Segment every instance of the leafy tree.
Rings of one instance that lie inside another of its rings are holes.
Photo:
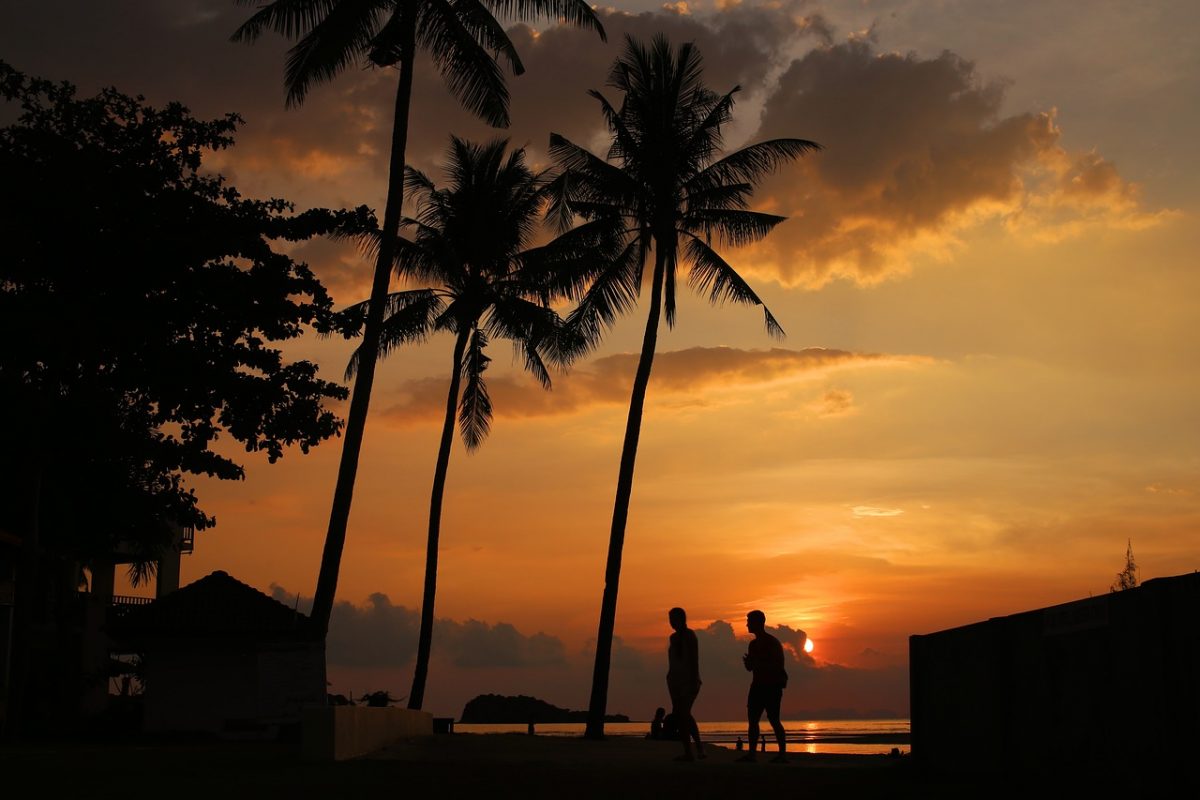
[[[1131,540],[1127,540],[1127,550],[1124,567],[1116,576],[1114,581],[1110,587],[1110,592],[1116,592],[1138,587],[1139,582],[1137,565],[1135,561],[1132,549]]]
[[[580,301],[567,323],[590,341],[596,341],[619,315],[633,308],[642,288],[644,267],[651,251],[654,255],[649,307],[641,354],[635,375],[620,465],[611,529],[586,736],[602,737],[621,560],[645,396],[654,356],[660,317],[664,311],[668,326],[675,324],[677,272],[686,265],[689,284],[712,302],[763,306],[768,334],[782,336],[783,330],[750,286],[713,247],[713,241],[734,247],[759,240],[785,218],[747,209],[755,182],[781,165],[819,148],[815,143],[800,139],[778,139],[758,143],[720,157],[723,126],[730,121],[736,88],[721,96],[703,86],[701,55],[691,43],[674,50],[666,38],[659,35],[648,48],[630,38],[611,71],[608,84],[624,94],[619,108],[594,90],[612,139],[606,160],[556,134],[551,134],[551,153],[563,171],[554,184],[550,213],[564,231],[580,216],[585,222],[562,237],[570,242],[593,242],[595,257],[581,263],[571,288]]]
[[[329,80],[354,63],[383,67],[399,66],[390,155],[388,190],[381,238],[366,315],[360,366],[356,375],[337,480],[312,613],[315,623],[326,630],[333,604],[385,312],[391,266],[401,218],[402,188],[415,58],[418,46],[430,54],[452,93],[470,110],[494,126],[508,126],[508,95],[501,72],[492,54],[502,55],[517,75],[524,70],[514,46],[496,17],[560,20],[595,31],[603,38],[603,28],[586,0],[274,0],[257,11],[234,35],[234,39],[252,42],[268,30],[299,40],[289,52],[285,73],[288,105],[300,104],[314,84]],[[258,0],[238,0],[253,5]]]
[[[452,136],[445,167],[450,186],[438,189],[426,174],[410,168],[405,179],[410,192],[417,200],[417,216],[401,221],[413,238],[398,240],[395,273],[407,283],[430,283],[432,288],[410,289],[389,294],[380,344],[381,357],[407,342],[421,341],[433,331],[448,331],[455,336],[444,422],[435,467],[429,514],[426,566],[419,642],[409,708],[421,708],[429,664],[434,616],[442,503],[456,419],[468,452],[480,446],[489,431],[493,411],[483,375],[491,359],[485,353],[491,339],[510,339],[528,371],[547,389],[552,382],[546,363],[565,364],[571,354],[560,333],[561,320],[549,306],[545,287],[552,248],[529,248],[543,205],[546,175],[529,170],[522,147],[505,156],[506,140],[477,145]],[[365,345],[354,354],[346,374],[362,369]],[[347,310],[349,314],[363,316],[366,302]]]
[[[171,523],[202,528],[212,523],[183,479],[188,473],[238,480],[243,466],[214,445],[222,434],[275,462],[291,444],[306,449],[337,433],[341,423],[325,403],[347,396],[342,386],[319,378],[314,363],[286,360],[275,344],[297,337],[310,325],[329,327],[332,301],[308,267],[273,249],[272,240],[298,241],[342,226],[374,224],[364,214],[316,210],[293,216],[286,201],[245,199],[220,176],[201,171],[204,153],[232,145],[238,117],[197,121],[177,102],[158,109],[111,89],[81,100],[73,86],[29,78],[0,61],[0,96],[15,109],[16,122],[0,130],[0,235],[5,241],[0,266],[0,403],[6,424],[0,430],[0,527],[20,532],[25,553],[16,588],[22,598],[34,598],[39,564],[47,559],[86,563],[109,559],[118,547],[142,563],[156,558],[169,540]],[[18,602],[18,634],[28,630],[40,600]]]

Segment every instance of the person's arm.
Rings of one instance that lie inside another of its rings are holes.
[[[748,671],[753,671],[754,665],[752,652],[753,640],[748,647],[747,653],[742,657],[744,667]]]

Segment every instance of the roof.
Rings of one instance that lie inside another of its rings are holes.
[[[310,631],[309,617],[221,571],[217,571],[143,606],[132,607],[110,625],[111,632],[118,637],[158,638],[256,635],[260,638],[304,638]]]

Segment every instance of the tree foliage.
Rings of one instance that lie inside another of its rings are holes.
[[[196,120],[178,102],[157,108],[112,89],[81,99],[73,86],[28,77],[0,61],[0,96],[18,112],[16,122],[0,130],[0,231],[5,245],[0,257],[0,394],[4,419],[0,457],[4,491],[16,494],[28,474],[38,475],[42,540],[83,557],[105,554],[120,542],[152,556],[167,534],[167,522],[204,527],[212,523],[185,482],[187,473],[239,480],[244,468],[216,444],[223,435],[275,462],[291,444],[305,450],[338,432],[341,423],[326,403],[347,396],[341,385],[321,379],[314,363],[287,360],[276,345],[332,320],[330,297],[308,267],[273,248],[274,241],[297,242],[347,224],[367,225],[366,213],[315,210],[296,215],[284,199],[250,200],[202,166],[205,153],[230,147],[239,118],[232,114],[212,121]],[[10,527],[22,498],[10,496],[3,505]]]
[[[1116,576],[1110,587],[1110,592],[1117,592],[1138,587],[1139,582],[1137,565],[1135,561],[1132,549],[1131,540],[1128,540],[1124,567]]]

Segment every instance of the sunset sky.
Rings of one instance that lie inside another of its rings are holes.
[[[752,282],[789,335],[780,343],[766,337],[759,311],[683,296],[675,329],[661,333],[643,428],[624,557],[610,710],[645,719],[665,698],[666,609],[681,604],[702,633],[700,718],[737,718],[744,704],[744,613],[753,608],[814,640],[813,658],[794,663],[784,713],[826,708],[907,710],[907,636],[1108,591],[1131,539],[1143,580],[1200,569],[1200,226],[1200,7],[1194,2],[928,0],[628,2],[599,9],[610,43],[574,29],[517,27],[511,32],[529,72],[511,81],[513,128],[495,133],[459,109],[427,62],[417,75],[408,161],[434,174],[450,132],[478,139],[506,135],[542,165],[551,130],[603,153],[601,118],[586,89],[601,88],[625,33],[697,42],[713,89],[742,87],[727,145],[789,135],[817,140],[825,149],[766,182],[753,206],[791,218],[757,248],[727,255]],[[452,716],[476,693],[531,693],[563,707],[586,708],[621,435],[644,318],[640,308],[593,354],[543,393],[498,342],[489,376],[496,417],[490,439],[472,456],[456,443],[448,479],[428,709]],[[0,57],[26,73],[187,104],[199,118],[236,111],[247,119],[235,147],[208,160],[247,196],[282,196],[302,206],[383,206],[395,71],[353,68],[291,111],[283,107],[284,40],[272,36],[252,47],[227,42],[251,11],[228,0],[46,2],[0,7]],[[419,610],[429,492],[453,341],[448,335],[385,360],[377,377],[330,637],[333,690],[408,692]],[[291,604],[313,593],[340,449],[338,439],[273,465],[249,455],[245,482],[192,481],[204,509],[218,518],[183,564],[185,583],[219,568]],[[316,240],[297,248],[343,305],[366,298],[371,265],[343,245]],[[326,378],[340,378],[352,344],[310,336],[287,348],[288,356],[317,360]]]

